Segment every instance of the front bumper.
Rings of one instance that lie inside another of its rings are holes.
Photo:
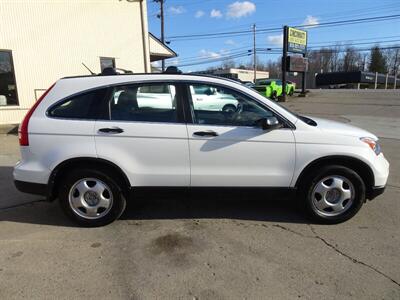
[[[372,200],[383,193],[384,193],[386,186],[383,186],[379,187],[372,187],[370,191],[369,191],[367,195],[367,199]]]

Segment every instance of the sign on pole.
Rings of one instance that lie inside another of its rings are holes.
[[[308,70],[308,59],[301,56],[287,56],[287,60],[286,65],[287,68],[286,71],[291,72],[307,72]]]
[[[306,83],[306,78],[305,74],[308,68],[308,62],[305,58],[307,49],[307,32],[299,29],[286,26],[284,26],[283,43],[282,70],[282,83],[283,87],[282,97],[282,101],[285,101],[286,95],[286,71],[297,71],[302,73],[302,91],[300,95],[305,95],[306,93],[305,87]],[[288,57],[288,52],[302,54],[303,58],[292,57]]]
[[[305,54],[306,53],[307,45],[307,32],[303,30],[295,29],[297,28],[288,27],[287,42],[287,51],[289,52]]]

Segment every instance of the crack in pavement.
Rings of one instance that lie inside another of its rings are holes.
[[[309,238],[314,238],[314,236],[311,236],[305,235],[299,232],[293,230],[287,227],[283,226],[279,224],[274,224],[271,226],[278,228],[292,233],[302,237]]]
[[[276,228],[278,228],[305,238],[308,238],[317,239],[321,241],[327,246],[339,254],[350,260],[355,264],[359,264],[368,268],[388,279],[395,284],[400,287],[400,283],[386,274],[374,267],[355,258],[347,254],[340,250],[335,246],[320,236],[318,234],[312,226],[311,224],[307,224],[310,228],[312,232],[314,235],[313,236],[307,235],[304,234],[293,230],[287,227],[283,226],[279,224],[273,224],[272,226]]]
[[[339,254],[345,257],[353,262],[353,263],[362,265],[366,267],[383,276],[391,281],[395,284],[400,287],[400,283],[395,280],[386,274],[376,268],[353,257],[347,254],[340,250],[335,246],[327,241],[323,238],[318,235],[315,230],[312,226],[311,224],[308,224],[310,228],[313,233],[315,238],[321,241],[327,246]]]

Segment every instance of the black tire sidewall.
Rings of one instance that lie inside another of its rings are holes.
[[[232,104],[227,104],[223,106],[222,111],[228,113],[229,113],[231,112],[226,110],[229,108],[233,108],[232,113],[233,113],[238,109]]]
[[[302,189],[307,211],[312,218],[314,220],[319,223],[334,224],[343,222],[353,217],[360,209],[365,201],[366,190],[365,185],[361,177],[354,171],[344,166],[333,165],[324,167],[317,171],[314,176],[310,176],[310,180],[306,181]],[[350,208],[342,214],[335,216],[325,216],[319,213],[312,201],[312,192],[316,184],[322,179],[331,175],[336,175],[344,177],[351,181],[355,190],[355,196],[352,204]]]
[[[120,188],[111,178],[101,171],[86,169],[82,169],[78,170],[75,170],[66,175],[59,189],[59,201],[63,210],[70,218],[81,226],[90,227],[95,227],[107,225],[120,217],[126,206],[126,201]],[[111,190],[113,198],[113,202],[110,211],[104,216],[98,219],[86,219],[76,214],[72,209],[69,202],[69,192],[72,186],[79,180],[84,178],[97,178],[106,184]]]

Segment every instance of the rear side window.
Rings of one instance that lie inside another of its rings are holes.
[[[151,84],[118,86],[113,89],[109,103],[109,119],[119,121],[153,122],[174,123],[178,122],[177,107],[177,95],[176,86],[172,84],[154,83]]]
[[[77,119],[84,119],[95,120],[97,116],[106,92],[106,89],[101,89],[89,92],[88,92],[75,96],[71,97],[60,103],[54,106],[48,111],[48,115],[52,117],[58,118]]]

